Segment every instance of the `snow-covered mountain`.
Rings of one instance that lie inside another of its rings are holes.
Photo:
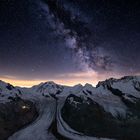
[[[22,92],[20,91],[21,90],[8,83],[6,83],[0,80],[0,103],[8,101],[22,95]]]
[[[79,84],[73,87],[59,85],[53,82],[48,82],[39,84],[34,86],[30,88],[25,88],[15,87],[7,83],[0,81],[0,109],[4,105],[10,108],[10,104],[16,104],[20,102],[21,107],[18,111],[26,110],[28,112],[32,112],[36,117],[30,114],[30,121],[26,123],[26,127],[22,124],[19,131],[16,130],[11,132],[12,136],[9,135],[6,130],[1,134],[9,136],[9,140],[29,140],[33,139],[38,140],[56,140],[54,139],[63,140],[103,140],[108,139],[131,140],[140,140],[139,128],[140,130],[140,76],[128,76],[120,79],[116,79],[112,78],[105,81],[99,82],[95,88],[89,84],[83,86]],[[6,120],[2,118],[3,112],[0,111],[0,124],[2,128],[1,122]],[[3,113],[8,112],[6,109]],[[17,118],[21,118],[20,114]],[[16,107],[19,108],[19,103]],[[33,107],[36,107],[36,112],[35,109]],[[31,122],[32,117],[32,123],[28,124]],[[25,127],[22,129],[23,125]]]

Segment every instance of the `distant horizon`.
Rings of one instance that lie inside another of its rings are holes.
[[[0,3],[0,9],[1,13],[0,18],[0,79],[8,82],[16,86],[30,87],[43,81],[53,81],[57,83],[71,86],[80,83],[82,84],[89,83],[95,86],[98,82],[112,77],[117,78],[127,75],[135,75],[140,74],[140,62],[139,64],[140,56],[140,30],[139,7],[137,1],[132,1],[132,2],[121,0],[116,1],[100,0],[81,0],[83,1],[77,0],[76,1],[70,0],[19,0],[2,0]]]
[[[105,81],[105,80],[113,78],[118,79],[129,76],[140,76],[140,74],[136,75],[127,75],[116,77],[110,77],[103,79],[97,81],[93,83],[92,81],[90,82],[83,81],[82,84],[80,81],[70,82],[72,83],[63,81],[55,80],[50,80],[52,79],[48,80],[21,80],[17,79],[19,80],[14,80],[10,79],[0,78],[1,81],[8,83],[16,87],[22,87],[29,88],[33,86],[38,85],[42,83],[51,82],[53,82],[60,85],[69,86],[74,86],[80,84],[84,86],[86,84],[90,84],[95,87],[96,87],[99,82],[101,81]]]
[[[140,127],[140,39],[140,2],[136,0],[132,1],[126,0],[0,0],[0,139],[21,140],[32,139],[30,140],[76,139],[89,140],[96,139],[140,139],[140,135],[139,131]]]

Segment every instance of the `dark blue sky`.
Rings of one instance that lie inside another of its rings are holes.
[[[140,1],[116,0],[42,0],[1,0],[0,3],[0,75],[1,79],[22,80],[34,81],[35,80],[52,80],[67,84],[77,82],[85,83],[88,82],[95,83],[99,80],[114,76],[116,77],[126,75],[131,75],[140,74],[140,13]]]

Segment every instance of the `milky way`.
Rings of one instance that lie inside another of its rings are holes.
[[[95,70],[103,71],[110,70],[114,70],[113,66],[119,67],[118,70],[122,66],[121,62],[117,62],[116,58],[121,60],[117,60],[122,62],[128,70],[128,73],[136,70],[133,70],[135,66],[133,61],[131,60],[130,64],[125,64],[129,62],[125,60],[129,58],[128,54],[131,56],[135,55],[137,49],[140,53],[139,44],[139,38],[138,23],[140,22],[137,18],[139,11],[135,11],[137,10],[133,8],[138,8],[138,3],[133,3],[117,1],[118,2],[102,1],[103,2],[95,1],[71,1],[60,1],[46,0],[46,3],[49,9],[49,12],[53,14],[55,19],[57,18],[60,26],[56,24],[56,28],[61,26],[60,31],[66,38],[70,48],[74,49],[80,57],[79,58],[91,68]],[[131,24],[133,33],[127,34]],[[117,50],[119,50],[120,55],[113,54],[112,50],[117,53]],[[125,51],[125,55],[121,52],[123,48]],[[106,34],[110,34],[107,38]],[[95,22],[100,22],[99,25]],[[101,36],[102,33],[106,35]],[[112,36],[115,34],[116,38]],[[132,44],[135,42],[137,45]],[[123,17],[125,19],[123,22]],[[111,21],[111,17],[113,21]],[[137,53],[137,57],[139,57]],[[123,71],[123,67],[121,70]],[[138,25],[135,27],[133,26]],[[139,68],[138,71],[139,73]]]
[[[88,82],[87,78],[94,79],[99,80],[114,76],[133,75],[140,74],[140,62],[139,64],[140,56],[140,20],[139,18],[140,12],[139,8],[140,4],[138,1],[125,1],[118,0],[114,1],[108,0],[57,0],[2,0],[0,3],[0,66],[0,77],[3,78],[21,80],[58,80],[64,83],[69,78],[68,82],[72,81],[83,82],[83,81]],[[77,74],[82,77],[77,77]]]

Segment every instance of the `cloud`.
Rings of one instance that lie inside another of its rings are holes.
[[[87,69],[89,70],[76,72],[72,73],[69,73],[59,74],[54,77],[55,78],[39,79],[33,79],[35,78],[29,79],[24,79],[14,76],[0,76],[0,79],[6,82],[10,83],[15,86],[28,87],[32,87],[34,85],[40,84],[42,82],[53,81],[58,84],[70,86],[73,86],[79,83],[83,85],[87,83],[89,83],[93,85],[93,86],[97,86],[95,85],[100,81],[106,80],[108,78],[112,77],[116,78],[120,78],[121,77],[120,75],[115,73],[116,72],[110,72],[102,73],[102,74],[95,71],[91,69]]]
[[[102,74],[95,71],[91,69],[87,71],[78,72],[74,73],[61,74],[56,77],[56,79],[59,79],[57,80],[62,82],[60,83],[73,83],[73,85],[79,83],[83,85],[87,83],[89,83],[95,86],[96,86],[99,81],[102,81],[113,76],[114,78],[118,78],[122,77],[118,74],[112,72],[102,73]]]
[[[14,80],[12,79],[17,79],[17,77],[16,76],[8,75],[1,75],[0,77],[5,79],[9,79]]]
[[[73,73],[61,74],[56,77],[60,78],[65,79],[66,77],[70,79],[84,79],[92,77],[96,77],[97,78],[98,77],[98,73],[94,71],[90,71],[86,72],[81,72]]]

